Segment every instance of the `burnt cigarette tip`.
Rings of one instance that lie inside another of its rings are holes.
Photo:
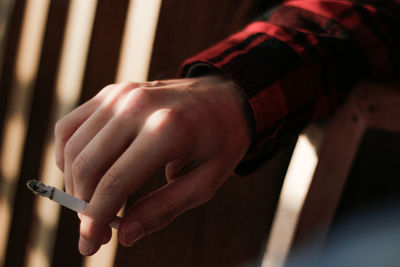
[[[36,182],[38,181],[34,179],[30,179],[32,180],[28,180],[26,184],[29,189],[35,193],[37,193],[36,191],[37,187]]]
[[[42,195],[47,193],[48,192],[47,188],[48,187],[39,181],[34,179],[27,181],[27,186],[33,193]]]

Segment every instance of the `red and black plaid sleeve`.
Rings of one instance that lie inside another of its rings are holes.
[[[217,69],[235,81],[247,96],[254,120],[254,128],[255,138],[253,146],[246,157],[239,166],[238,172],[245,174],[254,170],[273,154],[278,148],[311,121],[326,116],[338,106],[352,86],[361,79],[385,79],[398,74],[400,66],[400,0],[388,1],[376,1],[379,5],[363,4],[341,0],[289,0],[267,12],[261,19],[250,24],[242,31],[235,34],[218,44],[187,60],[182,66],[182,75],[187,76],[207,68]]]

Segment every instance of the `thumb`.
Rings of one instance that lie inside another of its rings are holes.
[[[214,182],[218,177],[210,164],[205,164],[184,175],[174,180],[143,198],[128,210],[121,222],[118,234],[120,243],[125,246],[130,246],[144,236],[160,229],[168,224],[185,211],[202,204],[210,199],[218,188],[220,183]]]

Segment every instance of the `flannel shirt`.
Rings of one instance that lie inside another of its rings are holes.
[[[236,170],[240,174],[244,175],[253,171],[262,164],[310,122],[326,116],[335,110],[355,83],[362,79],[382,80],[398,75],[400,63],[400,0],[388,1],[363,1],[327,0],[288,0],[274,7],[257,20],[249,24],[246,28],[184,62],[181,71],[181,76],[193,76],[210,69],[217,70],[234,81],[239,87],[247,98],[252,120],[253,140],[251,148]]]

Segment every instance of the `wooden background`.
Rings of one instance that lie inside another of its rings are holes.
[[[0,0],[1,8],[8,7],[9,16],[1,18],[1,27],[6,26],[0,48],[0,162],[0,232],[0,266],[18,267],[23,266],[176,266],[259,266],[263,254],[285,174],[295,142],[284,148],[257,172],[247,177],[231,177],[210,202],[184,214],[166,228],[146,237],[130,248],[117,247],[115,253],[108,254],[108,261],[99,260],[101,265],[91,264],[89,259],[81,257],[77,250],[78,234],[78,219],[74,213],[64,209],[59,210],[54,223],[50,225],[40,221],[40,202],[26,189],[25,182],[34,177],[42,178],[55,167],[53,161],[47,163],[51,149],[53,128],[56,120],[75,105],[84,102],[105,86],[117,80],[122,43],[126,34],[129,6],[140,0],[92,0],[96,7],[89,35],[88,52],[83,63],[82,74],[83,79],[79,82],[78,95],[74,103],[60,110],[60,101],[57,86],[63,48],[67,38],[66,32],[72,4],[83,0]],[[147,75],[149,80],[175,77],[182,61],[240,29],[277,1],[247,0],[162,0]],[[376,192],[377,197],[388,193],[386,189],[371,191],[377,184],[365,184],[365,176],[379,175],[365,170],[365,163],[378,162],[376,170],[386,170],[385,175],[390,177],[391,193],[399,194],[398,176],[400,139],[398,134],[386,134],[374,131],[367,134],[354,167],[338,211],[339,215],[357,203],[365,203]],[[33,12],[30,6],[44,4],[44,31],[36,51],[32,43],[25,44],[29,53],[24,54],[21,49],[24,38],[25,19],[29,12]],[[131,198],[131,202],[164,183],[165,179],[161,171]],[[31,64],[35,70],[27,79],[19,77],[20,69]],[[36,63],[17,61],[25,55],[29,57],[35,52],[38,57]],[[387,146],[377,145],[374,140],[385,140]],[[353,194],[358,187],[362,189],[360,194]],[[364,155],[380,155],[377,159]],[[62,175],[54,181],[62,182]],[[138,24],[146,29],[146,24]]]

